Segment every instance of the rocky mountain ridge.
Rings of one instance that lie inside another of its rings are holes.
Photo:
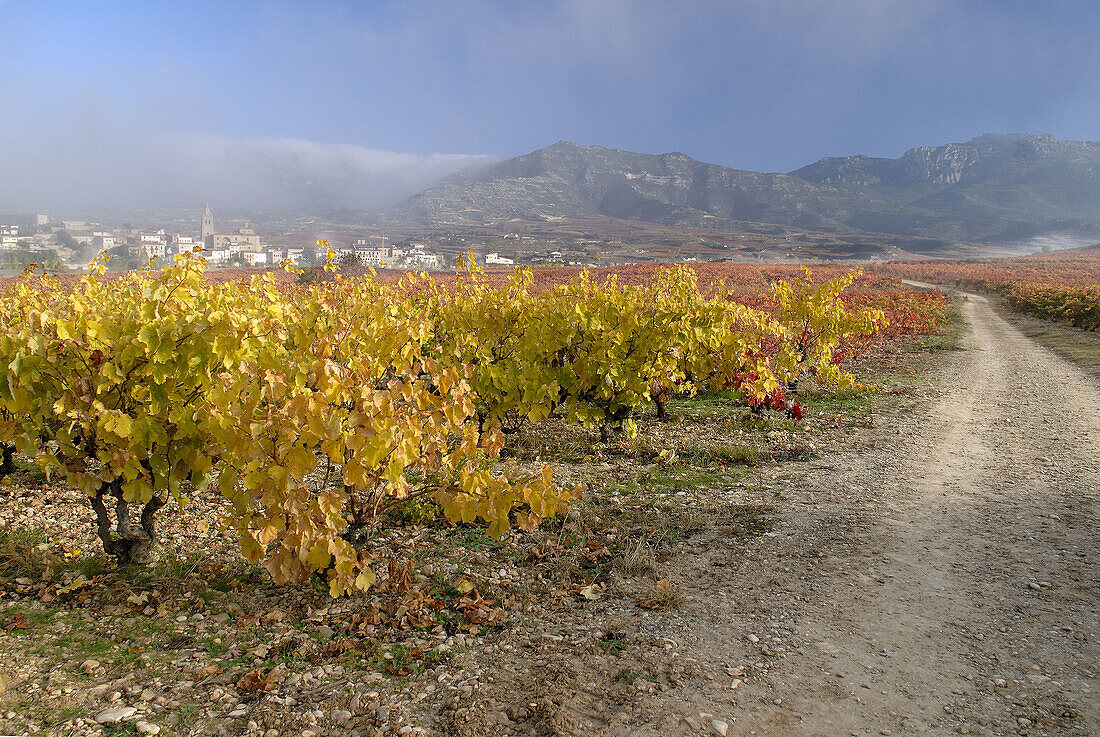
[[[985,134],[965,143],[952,143],[941,146],[912,148],[896,159],[861,156],[825,158],[790,173],[794,176],[813,182],[861,186],[884,184],[897,186],[914,185],[953,185],[968,181],[983,181],[992,177],[1024,173],[1049,165],[1078,165],[1087,167],[1100,165],[1100,142],[1063,141],[1051,135]]]
[[[746,171],[698,161],[682,153],[642,154],[562,141],[531,153],[453,176],[409,199],[403,211],[412,218],[429,225],[480,224],[512,220],[549,221],[597,215],[677,226],[728,228],[737,220],[830,230],[930,237],[953,241],[1001,242],[1055,232],[1071,231],[1100,236],[1100,143],[1061,140],[1049,135],[987,134],[963,143],[914,148],[895,159],[860,156],[826,158],[786,174]]]

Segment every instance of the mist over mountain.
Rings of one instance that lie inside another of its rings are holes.
[[[750,172],[701,162],[680,153],[649,155],[562,142],[510,160],[458,174],[412,197],[403,208],[409,216],[431,225],[520,219],[541,220],[599,215],[681,226],[704,226],[718,219],[772,223],[827,230],[841,230],[1003,244],[1047,235],[1071,244],[1100,234],[1100,143],[1061,140],[1049,135],[987,134],[962,143],[912,149],[896,159],[859,156],[826,158],[787,174]]]
[[[242,137],[131,130],[114,121],[90,114],[79,127],[66,120],[46,119],[39,121],[17,119],[0,122],[0,211],[44,211],[97,218],[122,210],[129,212],[159,205],[193,207],[208,201],[221,208],[298,211],[323,214],[341,210],[362,210],[388,207],[458,171],[497,159],[488,156],[402,153],[346,144],[330,144],[296,138]]]

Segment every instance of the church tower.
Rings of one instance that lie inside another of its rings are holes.
[[[201,231],[201,235],[204,245],[208,238],[214,234],[214,225],[212,216],[208,203],[205,207],[202,218]]]

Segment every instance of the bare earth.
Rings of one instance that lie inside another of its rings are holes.
[[[1024,337],[981,297],[969,296],[963,311],[969,327],[962,351],[948,359],[925,396],[886,410],[860,444],[817,461],[765,470],[754,493],[774,506],[772,531],[746,542],[720,525],[692,538],[666,571],[689,600],[671,613],[592,608],[584,621],[552,619],[542,636],[497,643],[473,699],[445,717],[450,734],[674,735],[687,734],[786,735],[1100,734],[1100,525],[1100,391],[1091,377]],[[626,643],[620,653],[601,652],[590,645],[601,638]]]

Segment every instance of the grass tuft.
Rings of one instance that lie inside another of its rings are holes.
[[[687,602],[687,596],[678,585],[666,579],[660,579],[650,583],[639,598],[638,603],[642,608],[665,610],[678,608]]]
[[[29,529],[18,529],[10,527],[0,528],[0,577],[11,579],[22,577],[26,577],[38,580],[44,575],[48,562],[47,536],[45,530],[39,528]]]
[[[629,577],[635,577],[655,573],[657,560],[654,552],[643,537],[627,550],[618,561],[618,566],[623,574]]]

